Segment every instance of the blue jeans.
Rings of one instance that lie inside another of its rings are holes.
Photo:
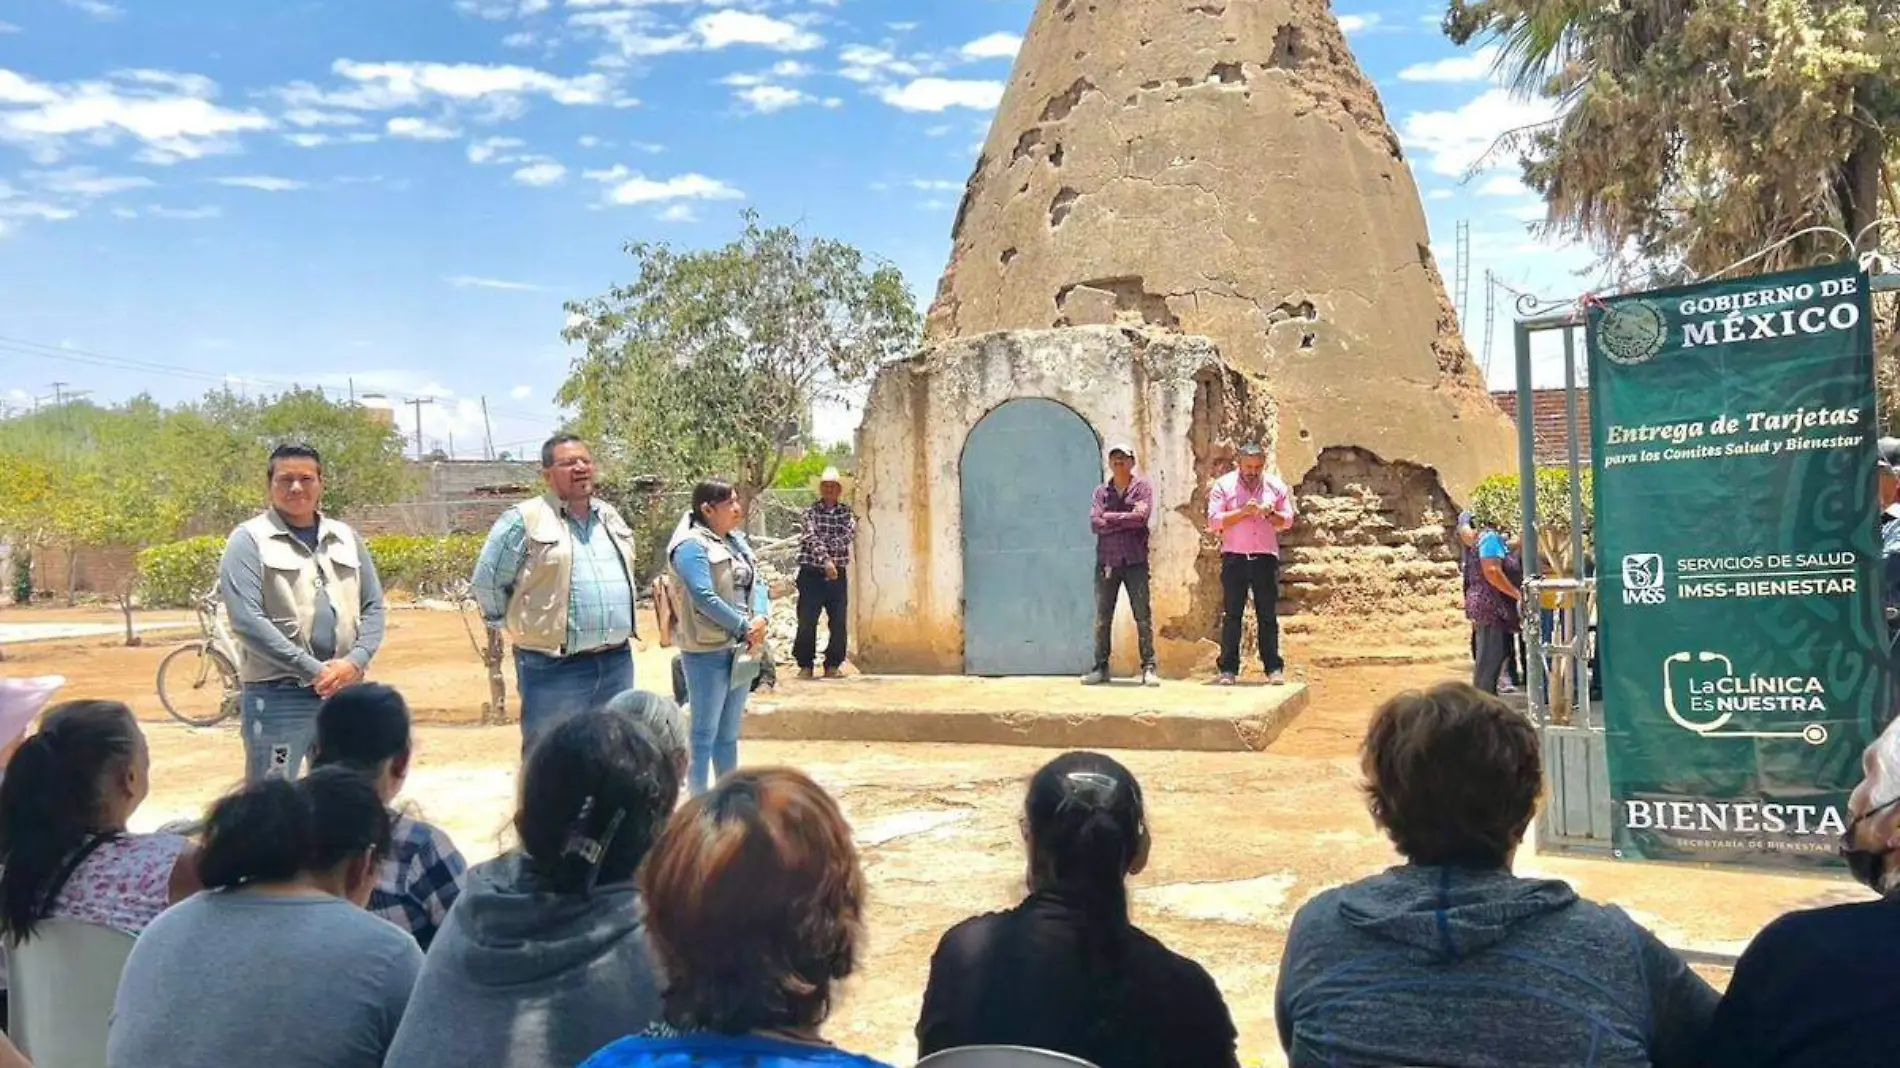
[[[742,718],[750,689],[744,686],[733,688],[730,683],[735,651],[729,649],[710,653],[681,652],[680,658],[685,672],[691,716],[691,757],[688,784],[693,795],[703,794],[709,787],[708,767],[710,762],[713,781],[737,767]]]
[[[241,688],[240,722],[246,762],[246,781],[252,783],[267,777],[294,779],[300,775],[315,739],[317,715],[321,700],[312,688],[290,680],[279,680],[259,683],[246,683]]]
[[[518,648],[514,651],[524,752],[534,737],[568,716],[598,709],[619,693],[634,688],[634,665],[630,646],[624,645],[615,648],[560,657]]]

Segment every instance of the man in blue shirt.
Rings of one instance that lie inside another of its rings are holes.
[[[542,475],[547,491],[506,510],[493,526],[475,568],[471,588],[490,629],[505,630],[513,643],[524,745],[560,718],[599,707],[634,684],[633,645],[638,644],[635,561],[632,530],[612,505],[593,496],[595,468],[586,442],[571,434],[559,434],[542,446]]]

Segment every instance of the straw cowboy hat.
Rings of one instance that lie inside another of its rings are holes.
[[[850,476],[842,474],[836,466],[827,466],[822,473],[810,482],[810,487],[815,491],[819,489],[826,483],[835,483],[839,485],[843,493],[850,494],[853,484],[853,480]]]

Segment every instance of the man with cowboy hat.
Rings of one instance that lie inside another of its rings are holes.
[[[819,500],[806,510],[801,525],[797,581],[797,632],[792,651],[802,678],[813,678],[818,618],[822,612],[828,619],[828,642],[824,657],[824,677],[839,679],[846,652],[847,572],[855,530],[855,517],[850,507],[840,501],[844,490],[843,477],[834,465],[824,470],[818,480]]]

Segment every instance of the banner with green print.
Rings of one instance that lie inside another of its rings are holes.
[[[1884,714],[1888,640],[1880,611],[1872,324],[1867,278],[1845,264],[1611,298],[1589,308],[1588,341],[1599,611],[1599,652],[1617,847],[1621,856],[1784,866],[1832,865],[1864,749]]]

